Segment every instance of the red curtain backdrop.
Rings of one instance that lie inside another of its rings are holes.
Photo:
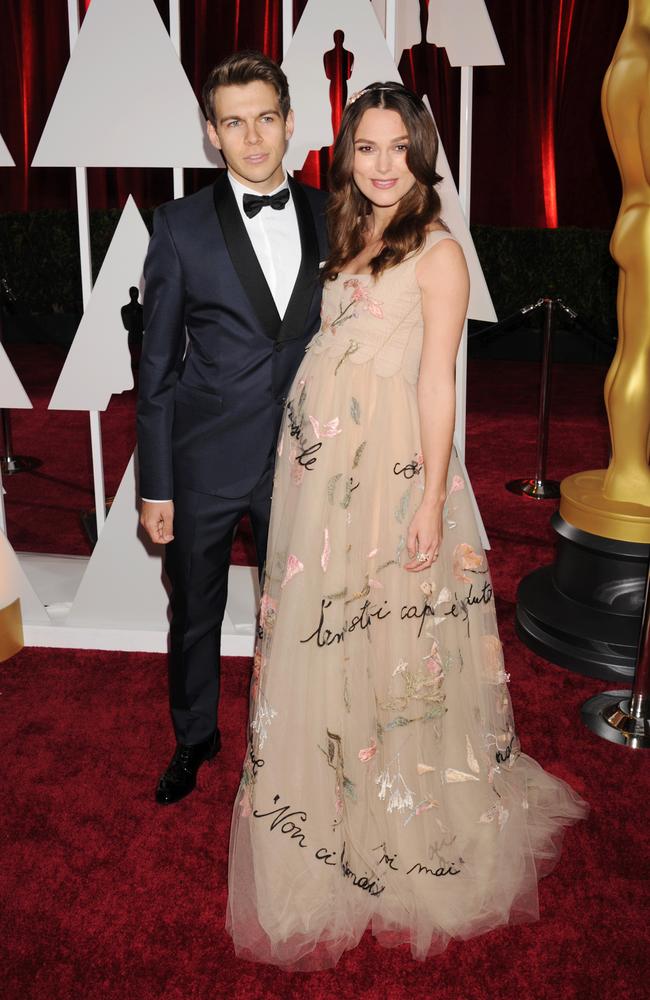
[[[475,69],[472,221],[494,225],[612,227],[621,190],[600,114],[600,86],[625,20],[627,0],[486,0],[507,66]],[[75,206],[73,170],[29,167],[69,57],[66,0],[3,0],[3,31],[0,35],[0,130],[18,166],[0,171],[0,212]],[[236,48],[259,48],[278,60],[282,54],[282,0],[234,0],[230,4],[208,0],[181,0],[182,62],[198,97],[210,66]],[[422,42],[403,54],[399,68],[405,83],[430,99],[454,174],[458,157],[459,70],[450,67],[445,52]],[[92,169],[88,170],[91,208],[121,207],[130,192],[143,209],[173,196],[170,169]],[[328,39],[323,71],[330,78],[334,102],[333,121],[337,123],[354,53]],[[300,176],[309,183],[326,186],[329,150],[311,153]],[[186,171],[186,190],[191,191],[210,181],[211,171]],[[168,0],[154,0],[164,21],[168,24]],[[294,0],[294,21],[298,20],[307,0]],[[424,31],[427,0],[420,0]],[[81,18],[91,0],[79,0]]]
[[[475,75],[472,216],[474,222],[508,225],[612,227],[620,201],[620,181],[600,113],[600,86],[626,19],[628,0],[488,0],[487,4],[506,64],[505,68],[476,68]]]

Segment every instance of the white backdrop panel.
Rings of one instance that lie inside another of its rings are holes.
[[[17,598],[21,600],[21,610],[23,621],[33,624],[50,625],[50,619],[46,611],[26,577],[13,549],[4,533],[0,530],[0,607],[5,607]]]
[[[15,163],[3,138],[0,134],[0,167],[4,167],[15,166]]]
[[[292,102],[296,118],[296,126],[285,161],[289,170],[297,170],[302,167],[308,152],[331,144],[333,140],[329,93],[330,83],[325,74],[323,55],[334,47],[333,35],[336,30],[344,31],[344,47],[354,55],[354,62],[347,90],[349,95],[375,81],[402,81],[371,5],[365,0],[309,0],[294,34],[282,66],[289,80]]]
[[[429,42],[446,49],[451,66],[470,66],[503,65],[504,61],[484,0],[430,0],[426,38]]]
[[[121,482],[104,527],[90,559],[66,622],[67,625],[124,628],[158,629],[166,619],[168,597],[162,581],[162,548],[149,542],[139,527],[137,503],[135,457],[132,457]]]
[[[15,409],[21,409],[32,408],[32,405],[13,366],[1,343],[0,345],[0,408]]]
[[[33,160],[32,166],[207,167],[224,163],[207,140],[204,117],[168,34],[152,0],[93,0],[86,15]]]
[[[140,528],[137,504],[137,456],[129,463],[97,544],[89,561],[64,626],[75,636],[75,630],[87,631],[88,637],[98,630],[102,633],[102,648],[139,648],[160,650],[160,639],[167,631],[168,597],[163,581],[163,548],[150,543]],[[256,607],[259,600],[256,569],[231,565],[229,575],[229,591],[222,632],[222,652],[226,655],[253,655]],[[132,646],[132,636],[138,636],[140,645]],[[106,642],[112,630],[116,639]],[[88,640],[83,638],[80,644],[84,647]],[[143,634],[152,637],[143,641]]]
[[[131,196],[126,203],[75,337],[69,351],[49,405],[49,409],[88,410],[105,410],[113,393],[120,393],[134,387],[126,329],[122,323],[121,309],[129,300],[129,287],[136,286],[143,291],[143,266],[149,239],[149,233]]]
[[[420,43],[421,39],[420,16],[420,5],[419,0],[396,0],[396,60],[399,64],[402,52]],[[386,34],[386,0],[372,0],[372,4],[380,24],[383,33]],[[430,0],[432,4],[436,0]]]
[[[438,190],[442,205],[442,217],[453,234],[463,247],[470,275],[470,298],[467,318],[489,322],[496,322],[497,317],[471,234],[460,202],[458,193],[442,142],[440,142],[437,166],[438,173],[442,175],[442,180],[438,186]],[[434,118],[427,95],[422,99]]]

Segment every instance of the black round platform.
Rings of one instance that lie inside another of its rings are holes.
[[[558,535],[558,546],[555,564],[534,571],[521,581],[518,591],[516,618],[517,633],[524,643],[546,659],[579,673],[606,680],[631,681],[634,674],[650,546],[604,538],[576,529],[555,513],[551,522]]]

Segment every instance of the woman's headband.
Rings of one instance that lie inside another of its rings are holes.
[[[352,94],[347,101],[346,108],[354,103],[362,96],[369,92],[390,91],[394,91],[399,85],[388,86],[382,85],[378,86],[372,85]]]

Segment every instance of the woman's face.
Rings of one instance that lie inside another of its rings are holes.
[[[394,207],[416,182],[407,165],[408,133],[400,115],[394,110],[374,108],[365,111],[359,122],[354,139],[353,179],[361,192],[375,207],[386,208]]]

